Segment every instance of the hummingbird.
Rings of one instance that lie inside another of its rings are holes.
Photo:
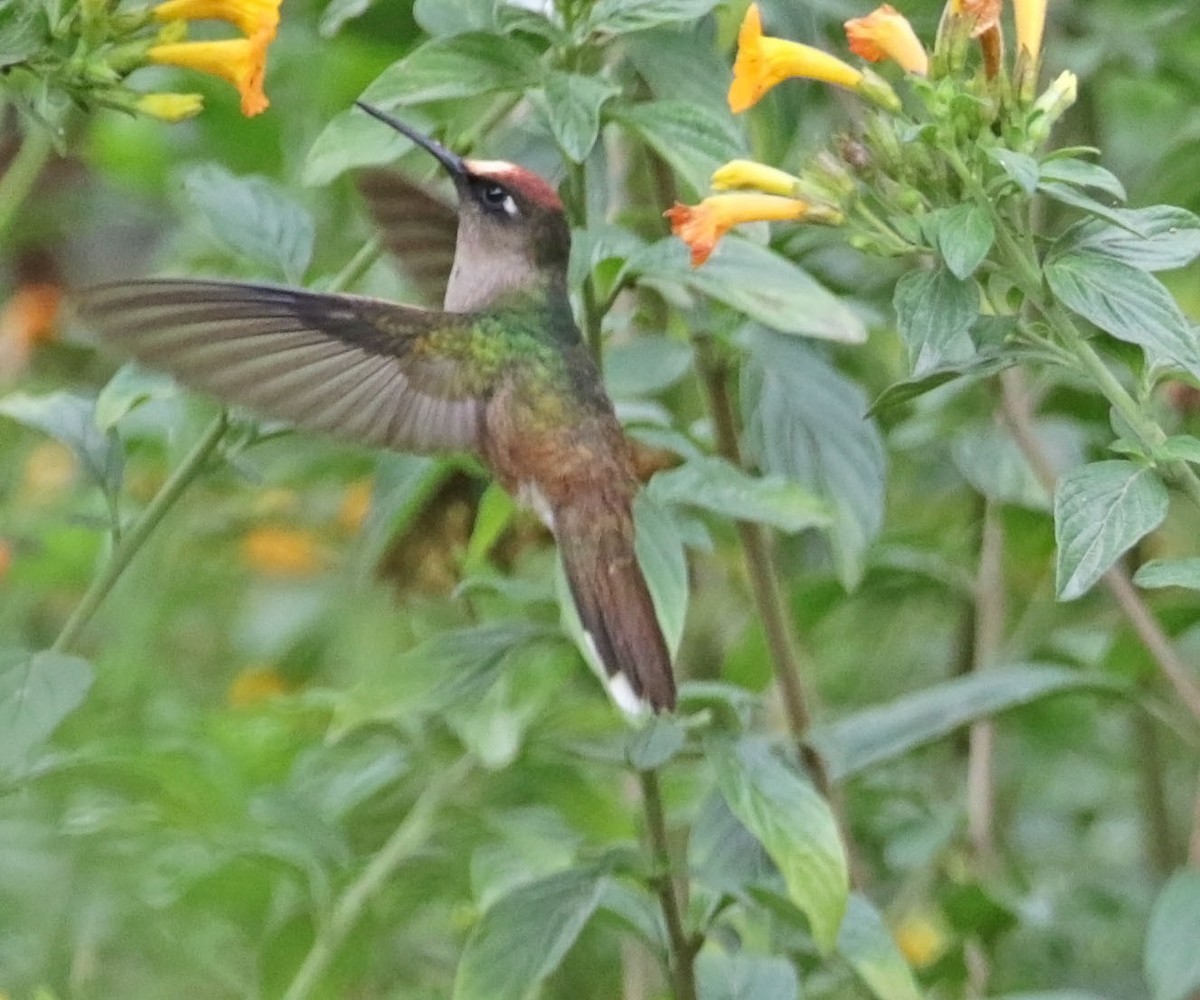
[[[419,228],[448,221],[456,224],[452,259],[441,310],[346,294],[325,294],[264,284],[190,279],[152,279],[95,286],[80,295],[78,313],[111,347],[208,394],[268,417],[358,443],[416,453],[465,452],[477,455],[512,496],[539,516],[556,540],[589,650],[603,668],[612,699],[625,710],[673,710],[676,697],[670,656],[635,550],[632,505],[639,487],[631,449],[572,313],[566,282],[571,233],[560,197],[546,178],[513,163],[464,158],[395,117],[360,101],[357,107],[398,131],[433,156],[452,179],[458,201],[455,219],[434,199],[419,200],[406,182],[388,183],[375,171],[365,189],[390,250],[419,249],[402,231],[407,208]],[[435,251],[428,270],[438,270]]]

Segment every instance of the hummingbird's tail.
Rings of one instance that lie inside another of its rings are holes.
[[[634,523],[628,511],[607,511],[597,517],[594,510],[558,509],[554,517],[555,533],[580,621],[608,678],[609,689],[615,701],[625,710],[636,710],[639,703],[647,703],[656,712],[675,709],[676,695],[670,656],[647,585],[634,552]]]

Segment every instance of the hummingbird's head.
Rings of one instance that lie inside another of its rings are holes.
[[[454,268],[447,303],[453,298],[458,308],[468,308],[507,292],[533,290],[543,286],[548,276],[552,281],[564,278],[570,250],[570,233],[561,201],[554,187],[538,174],[510,162],[466,159],[398,119],[362,102],[356,102],[359,108],[398,131],[434,156],[452,177],[459,196],[459,226]]]

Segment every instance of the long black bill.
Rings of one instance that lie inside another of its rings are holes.
[[[390,126],[433,155],[449,172],[456,179],[463,177],[468,173],[463,159],[436,141],[413,128],[395,117],[361,101],[355,101],[356,106],[378,120]]]

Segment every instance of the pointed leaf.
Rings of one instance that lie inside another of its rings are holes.
[[[112,495],[119,490],[125,457],[114,430],[102,431],[95,421],[95,401],[63,390],[42,396],[14,393],[0,400],[0,416],[6,416],[26,426],[46,433],[68,447],[76,456],[89,479]]]
[[[707,192],[711,175],[717,168],[730,160],[746,154],[746,143],[740,132],[727,116],[701,105],[677,99],[666,99],[645,103],[610,106],[609,114],[614,120],[635,132],[671,166],[690,189],[690,194],[697,195]]]
[[[967,202],[941,211],[936,217],[935,236],[938,251],[950,272],[956,277],[964,280],[971,276],[986,257],[995,238],[994,226],[991,215],[986,207],[976,202]]]
[[[677,653],[682,636],[689,596],[687,565],[682,538],[669,513],[644,491],[635,500],[634,510],[636,529],[635,545],[636,553],[656,608],[660,626],[672,656]]]
[[[828,761],[833,778],[840,780],[941,738],[974,721],[1066,690],[1115,690],[1105,679],[1052,665],[1031,663],[997,666],[970,676],[943,682],[877,707],[858,711],[834,723],[815,727],[810,739]]]
[[[1084,219],[1070,227],[1056,243],[1051,256],[1057,256],[1070,251],[1092,251],[1146,271],[1154,272],[1184,267],[1200,256],[1200,217],[1182,208],[1162,205],[1133,210],[1114,210],[1125,222],[1124,226],[1111,224],[1095,218]]]
[[[1153,589],[1177,586],[1200,591],[1200,556],[1190,558],[1152,560],[1139,567],[1133,579],[1134,583],[1146,589]]]
[[[484,32],[472,32],[432,39],[382,72],[364,91],[362,100],[385,109],[437,101],[459,100],[488,93],[520,91],[536,82],[538,71],[538,52],[525,42],[511,37],[500,42],[494,35]]]
[[[857,893],[852,893],[838,936],[837,947],[838,954],[845,959],[862,981],[879,1000],[921,1000],[922,996],[911,971],[879,914],[866,898]]]
[[[1200,950],[1196,947],[1200,939],[1200,871],[1190,870],[1176,873],[1161,891],[1151,912],[1144,954],[1144,971],[1151,988],[1152,1000],[1187,1000],[1200,986]]]
[[[544,85],[550,126],[556,140],[567,157],[576,163],[581,163],[588,157],[599,135],[601,107],[612,97],[619,93],[619,89],[599,78],[575,73],[554,72],[550,75]]]
[[[34,653],[0,649],[0,774],[19,770],[71,712],[81,704],[93,681],[93,670],[87,662],[77,657],[50,651]]]
[[[975,351],[967,332],[979,314],[979,291],[973,280],[960,280],[945,266],[931,271],[919,270],[910,271],[897,282],[893,303],[896,314],[898,332],[908,348],[913,375],[922,375],[948,361],[953,362],[969,358]]]
[[[593,914],[604,891],[606,880],[590,872],[572,870],[527,883],[495,902],[482,917],[467,942],[455,979],[453,1000],[525,1000],[535,995],[541,982],[557,968]]]
[[[1114,174],[1097,164],[1071,157],[1058,157],[1042,163],[1039,170],[1039,182],[1059,182],[1078,187],[1089,187],[1109,194],[1120,201],[1127,200],[1127,194],[1120,180]]]
[[[849,888],[847,865],[836,824],[828,805],[811,784],[773,755],[765,741],[755,738],[744,738],[733,743],[715,742],[709,746],[709,757],[716,771],[717,785],[731,812],[754,834],[778,868],[787,887],[789,898],[808,918],[813,938],[824,952],[833,948],[847,903]]]
[[[1089,464],[1065,473],[1056,486],[1054,520],[1058,552],[1056,570],[1058,596],[1062,600],[1071,600],[1084,594],[1134,544],[1161,524],[1167,513],[1168,497],[1166,488],[1152,469],[1125,461],[1106,461]]]
[[[695,967],[699,1000],[799,1000],[799,983],[794,966],[785,959],[745,953],[729,954],[707,947],[696,959]]]
[[[424,31],[433,36],[447,36],[473,32],[492,32],[496,26],[496,0],[415,0],[413,7],[413,18]]]
[[[1002,147],[990,147],[986,153],[1003,168],[1006,174],[1026,193],[1031,194],[1038,188],[1039,164],[1030,156],[1012,151]]]
[[[1047,259],[1044,272],[1051,289],[1064,305],[1116,338],[1142,346],[1155,357],[1176,362],[1192,374],[1200,378],[1200,345],[1194,332],[1165,287],[1156,279],[1143,271],[1097,252],[1073,250]]]
[[[652,716],[640,729],[631,733],[627,743],[626,758],[631,767],[639,771],[655,770],[670,761],[686,744],[686,730],[681,722],[672,715]]]
[[[98,394],[94,409],[94,422],[103,433],[114,429],[123,417],[144,404],[153,400],[170,398],[178,394],[177,384],[168,376],[144,369],[133,363],[129,363],[122,366]]]

